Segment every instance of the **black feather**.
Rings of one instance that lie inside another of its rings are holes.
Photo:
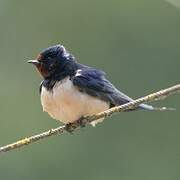
[[[96,97],[104,101],[108,102],[112,105],[116,106],[119,105],[132,101],[132,99],[127,96],[119,91],[104,77],[105,73],[101,71],[91,68],[86,69],[86,68],[80,70],[77,76],[75,75],[72,79],[73,84],[83,92],[95,97]]]

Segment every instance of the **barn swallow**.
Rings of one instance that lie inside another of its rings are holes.
[[[48,48],[44,50],[39,54],[35,60],[29,60],[28,62],[33,64],[37,69],[41,75],[43,79],[40,85],[40,94],[43,110],[47,112],[53,118],[67,124],[74,122],[78,120],[82,117],[95,114],[106,110],[112,107],[117,106],[133,101],[134,100],[120,91],[109,81],[105,78],[105,74],[103,71],[81,64],[77,62],[75,57],[65,49],[64,45],[56,45]],[[153,110],[157,110],[157,109],[150,105],[144,104],[140,104],[136,109]],[[102,122],[103,119],[99,119],[91,123],[94,127],[95,123]],[[160,110],[164,110],[167,108],[157,108]]]

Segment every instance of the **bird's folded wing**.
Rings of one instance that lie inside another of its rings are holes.
[[[92,68],[88,69],[83,69],[77,70],[77,72],[74,77],[73,75],[72,81],[75,86],[81,91],[88,94],[89,95],[96,97],[109,103],[112,105],[116,106],[119,105],[132,101],[132,99],[115,88],[105,77],[105,73],[101,71],[94,69],[90,69]]]

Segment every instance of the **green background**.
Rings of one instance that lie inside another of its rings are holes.
[[[35,134],[60,125],[57,121],[51,119],[47,114],[42,112],[38,90],[41,79],[32,66],[25,62],[29,59],[35,58],[39,51],[51,45],[61,43],[71,52],[75,55],[80,62],[106,71],[108,79],[112,81],[118,88],[125,92],[133,98],[142,96],[154,91],[179,83],[180,55],[180,9],[163,0],[51,0],[36,0],[26,1],[0,0],[0,108],[0,144],[4,145],[26,136]],[[126,180],[180,180],[180,174],[180,100],[180,96],[176,95],[160,102],[152,103],[157,106],[177,107],[177,111],[167,112],[151,112],[141,111],[117,114],[93,128],[89,126],[76,132],[72,135],[66,133],[60,136],[53,137],[14,151],[0,155],[0,179],[11,180],[23,180],[75,179],[79,180],[83,179],[90,180],[94,179],[101,180],[117,179]]]

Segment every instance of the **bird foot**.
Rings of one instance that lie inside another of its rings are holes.
[[[74,123],[69,123],[65,125],[65,129],[68,133],[73,134],[73,132],[75,128]]]
[[[66,124],[65,130],[69,133],[72,134],[75,129],[79,126],[79,127],[84,128],[85,127],[87,123],[84,117],[81,117],[81,118],[72,123],[70,123]]]
[[[86,125],[87,124],[86,119],[82,116],[81,118],[77,120],[78,125],[82,128],[84,128]]]

